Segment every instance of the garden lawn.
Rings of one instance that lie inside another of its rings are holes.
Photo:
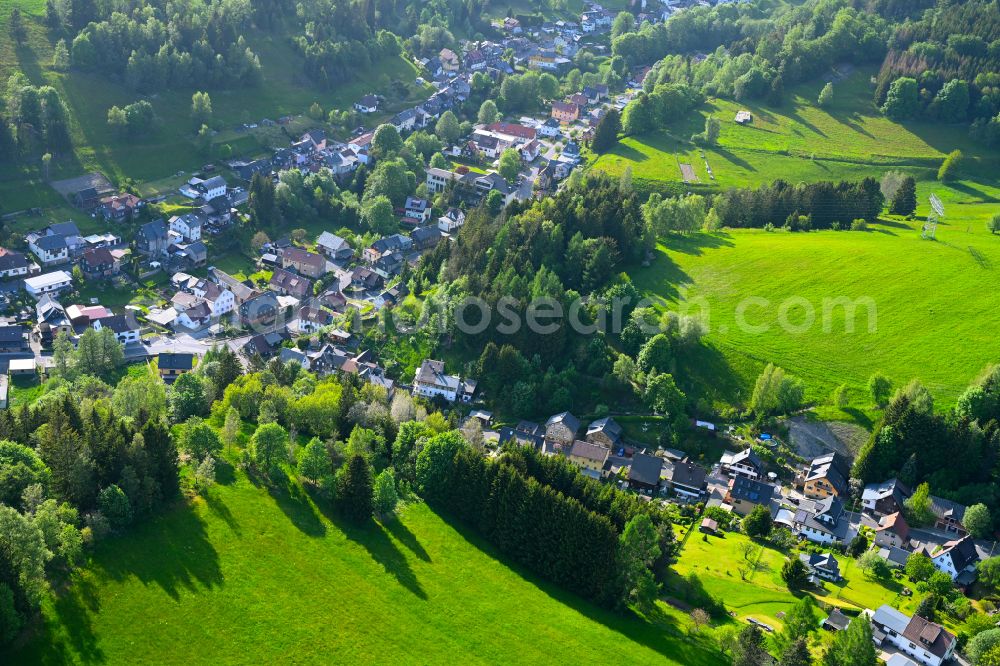
[[[405,507],[399,520],[362,529],[343,525],[320,512],[298,486],[272,493],[225,469],[207,499],[183,505],[117,539],[104,542],[62,595],[44,601],[43,625],[19,651],[0,657],[5,663],[164,663],[221,663],[235,661],[317,663],[391,662],[396,663],[663,663],[695,666],[726,663],[704,638],[687,636],[687,617],[661,604],[655,623],[600,610],[553,587],[530,580],[496,559],[478,539],[453,528],[422,503]]]
[[[994,286],[1000,269],[1000,237],[985,231],[985,218],[1000,206],[980,202],[997,194],[999,190],[991,188],[972,196],[955,189],[942,190],[950,221],[937,229],[937,241],[920,239],[920,222],[889,221],[867,232],[831,231],[799,233],[740,230],[666,238],[650,265],[629,271],[638,288],[660,308],[682,310],[707,319],[710,329],[704,346],[681,358],[675,372],[683,389],[694,399],[704,398],[719,404],[747,404],[757,375],[767,363],[773,362],[805,381],[807,401],[827,402],[836,386],[847,384],[851,409],[864,410],[872,404],[865,387],[868,377],[877,370],[886,373],[898,386],[918,377],[932,392],[940,409],[950,406],[986,365],[999,360],[992,333],[1000,323]],[[840,297],[859,303],[850,333],[844,307],[835,306]],[[743,306],[743,320],[758,330],[740,326],[739,312]],[[781,327],[782,308],[792,328]],[[831,315],[824,327],[824,302]]]
[[[785,553],[765,546],[758,563],[757,570],[744,581],[738,571],[744,558],[741,548],[750,539],[741,533],[725,533],[721,537],[705,536],[697,532],[690,535],[674,568],[677,576],[697,576],[705,591],[721,601],[741,619],[753,618],[780,630],[782,624],[778,613],[787,613],[799,598],[790,592],[780,576],[781,568],[786,559]],[[837,556],[845,580],[843,584],[824,583],[823,591],[814,591],[816,598],[827,603],[849,609],[876,608],[884,604],[889,604],[905,612],[913,612],[920,598],[900,596],[901,585],[894,581],[883,583],[866,579],[849,557]]]

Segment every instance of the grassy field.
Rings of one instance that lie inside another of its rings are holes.
[[[790,592],[780,576],[781,567],[786,558],[785,554],[772,548],[763,548],[756,570],[747,581],[743,581],[738,570],[745,557],[739,548],[750,540],[740,533],[727,533],[718,537],[693,533],[685,544],[678,562],[674,568],[676,576],[696,576],[706,591],[720,600],[741,619],[753,618],[777,628],[783,626],[779,614],[787,613],[798,598]],[[814,596],[820,601],[847,609],[876,608],[883,604],[889,604],[906,612],[912,612],[919,602],[919,596],[906,597],[900,594],[903,585],[895,581],[882,582],[869,580],[858,570],[854,560],[838,555],[844,582],[840,584],[825,582],[822,590],[817,590]]]
[[[706,345],[677,371],[689,393],[725,403],[745,403],[756,377],[766,363],[773,362],[806,381],[808,400],[827,401],[835,386],[847,384],[853,408],[866,409],[870,402],[864,387],[870,373],[881,369],[899,385],[917,377],[932,391],[941,407],[950,405],[985,365],[998,360],[992,332],[1000,321],[993,288],[1000,259],[1000,238],[987,233],[982,220],[996,205],[947,203],[948,209],[964,209],[964,219],[938,227],[937,241],[921,240],[918,223],[888,222],[868,232],[827,231],[799,234],[780,231],[746,230],[668,238],[650,266],[631,271],[638,288],[661,307],[703,313],[711,326]],[[848,332],[846,311],[833,300],[844,297],[862,305],[856,310],[854,332]]]
[[[994,181],[1000,157],[995,151],[987,152],[969,138],[966,126],[918,122],[899,124],[884,117],[871,103],[870,71],[863,68],[836,83],[834,100],[827,109],[818,108],[815,101],[824,82],[819,81],[794,88],[784,106],[775,108],[753,103],[739,103],[718,99],[709,100],[699,114],[661,132],[624,139],[615,149],[597,159],[594,167],[616,175],[631,166],[636,183],[652,187],[667,182],[682,188],[680,163],[691,164],[698,181],[685,187],[705,191],[734,186],[753,186],[779,178],[794,182],[861,178],[870,175],[879,177],[890,167],[904,168],[921,181],[933,180],[937,168],[944,156],[953,149],[961,149],[971,160],[968,173],[987,177],[987,182]],[[688,137],[702,129],[704,117],[711,115],[722,120],[718,146],[701,151],[688,141]],[[734,116],[742,108],[753,113],[753,122],[745,127],[734,123]]]
[[[14,45],[5,26],[12,0],[0,0],[0,82],[20,70],[36,85],[48,84],[58,88],[70,108],[73,154],[55,155],[50,173],[53,180],[99,170],[113,182],[127,177],[142,183],[159,181],[181,172],[190,173],[212,158],[197,153],[190,118],[191,89],[141,95],[98,75],[81,72],[59,73],[51,68],[53,41],[43,25],[44,3],[37,0],[16,0],[26,15],[29,38],[23,46]],[[264,81],[259,87],[231,90],[211,90],[214,118],[223,128],[214,142],[232,146],[236,156],[252,156],[263,151],[262,136],[234,133],[231,128],[242,123],[302,114],[316,101],[325,109],[347,109],[359,96],[372,91],[388,91],[393,80],[407,84],[407,98],[399,99],[390,94],[391,111],[426,96],[426,89],[413,85],[418,70],[401,56],[381,62],[370,71],[359,73],[357,80],[326,92],[319,89],[302,74],[301,59],[283,38],[256,33],[246,35],[249,44],[260,57]],[[45,184],[38,164],[0,167],[0,213],[32,207],[52,208],[63,203],[59,195]],[[107,126],[107,110],[113,105],[123,106],[143,97],[151,102],[158,119],[157,125],[152,131],[134,139],[122,140]],[[144,195],[155,193],[152,188],[142,187]]]
[[[655,623],[602,611],[545,584],[530,580],[498,561],[479,540],[450,526],[423,504],[408,506],[398,520],[361,529],[339,524],[337,518],[323,514],[296,486],[285,492],[267,492],[239,474],[212,489],[207,499],[180,506],[124,537],[103,543],[64,593],[45,602],[43,626],[20,651],[6,655],[7,663],[221,663],[250,660],[258,662],[535,663],[567,660],[588,663],[666,663],[698,666],[725,662],[704,638],[688,636],[686,617],[662,605]]]

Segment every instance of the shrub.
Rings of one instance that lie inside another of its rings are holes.
[[[868,231],[868,224],[866,220],[858,218],[852,221],[851,226],[851,231]]]

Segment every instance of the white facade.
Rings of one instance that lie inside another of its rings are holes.
[[[211,309],[212,317],[220,317],[233,311],[235,307],[235,298],[232,292],[228,289],[224,289],[215,300],[206,299]]]
[[[184,239],[192,242],[201,240],[202,234],[202,225],[200,219],[192,215],[184,215],[171,218],[169,229],[181,235]]]
[[[27,292],[36,298],[44,294],[57,292],[70,287],[72,283],[72,277],[67,271],[55,271],[53,272],[25,279],[25,288]]]

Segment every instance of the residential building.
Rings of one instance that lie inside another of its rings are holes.
[[[705,469],[687,460],[670,463],[664,466],[662,476],[671,490],[676,494],[687,499],[699,499],[705,491],[707,473]]]
[[[202,279],[195,282],[191,287],[191,292],[196,296],[203,299],[209,305],[212,317],[218,318],[233,311],[236,305],[234,293],[227,288],[206,279]]]
[[[244,325],[252,327],[264,327],[273,325],[276,321],[281,308],[276,295],[268,291],[256,295],[239,305],[240,320]]]
[[[65,263],[69,260],[69,249],[64,236],[58,235],[43,235],[32,238],[29,237],[28,242],[29,249],[32,251],[42,265],[53,265]]]
[[[884,482],[866,485],[862,493],[862,503],[863,511],[879,517],[903,511],[904,502],[911,494],[908,488],[896,479],[890,479]]]
[[[158,369],[160,376],[166,384],[171,384],[182,374],[191,371],[194,366],[194,355],[189,353],[167,353],[165,352],[158,355]]]
[[[876,529],[874,541],[875,545],[888,548],[893,547],[902,548],[909,543],[909,527],[902,513],[897,512],[880,518],[878,525]]]
[[[321,329],[332,324],[333,320],[333,315],[329,312],[321,308],[309,306],[301,307],[297,312],[293,326],[299,333],[306,334],[310,334],[315,333]]]
[[[743,476],[752,479],[757,479],[763,477],[765,470],[764,464],[752,449],[753,448],[749,447],[739,452],[733,453],[728,451],[723,454],[720,461],[720,466],[723,472],[730,476]]]
[[[459,376],[445,374],[444,361],[425,359],[416,372],[413,387],[413,392],[418,395],[429,398],[440,396],[451,403],[457,400],[462,392],[462,381]]]
[[[72,277],[68,272],[60,270],[32,277],[25,279],[25,288],[28,293],[35,298],[40,298],[43,294],[56,293],[72,286]]]
[[[899,651],[924,666],[940,666],[953,657],[957,642],[956,637],[939,625],[919,616],[911,617],[888,605],[882,605],[871,616],[874,644],[887,652]]]
[[[413,242],[414,249],[421,250],[425,250],[434,247],[440,241],[442,237],[440,229],[434,225],[429,227],[420,227],[415,229],[410,233],[410,237]]]
[[[743,516],[748,515],[756,506],[761,505],[767,507],[770,511],[770,505],[775,490],[773,486],[744,476],[738,476],[730,480],[725,497],[725,502],[733,507],[733,511]]]
[[[320,255],[295,247],[287,247],[282,250],[281,255],[281,264],[283,269],[293,269],[301,274],[314,279],[319,277],[326,273],[326,260]]]
[[[204,221],[199,214],[192,213],[186,213],[182,215],[171,217],[169,221],[169,229],[174,232],[180,234],[184,240],[192,242],[201,240]]]
[[[18,324],[13,325],[0,325],[0,353],[6,353],[21,352],[28,349],[28,336],[29,332],[27,328]]]
[[[962,504],[934,496],[931,496],[931,510],[935,518],[935,529],[962,536],[968,533],[964,527],[963,522],[966,507]]]
[[[122,193],[100,199],[97,211],[105,220],[113,222],[119,222],[131,220],[136,212],[143,205],[144,201],[135,195],[128,193]]]
[[[611,448],[619,447],[622,437],[622,427],[610,417],[604,417],[590,423],[587,429],[586,438],[587,441]]]
[[[320,234],[316,242],[316,247],[319,252],[336,261],[345,261],[351,259],[355,253],[346,240],[334,234],[325,231]]]
[[[405,202],[404,210],[407,217],[418,220],[421,223],[429,222],[432,211],[432,205],[428,200],[412,196],[408,196]]]
[[[578,119],[580,110],[578,105],[571,102],[567,102],[553,101],[551,108],[551,117],[564,124],[571,123]]]
[[[208,303],[201,299],[196,299],[184,308],[177,308],[177,315],[174,322],[176,325],[192,331],[196,331],[210,324],[212,316],[212,312]]]
[[[819,585],[824,580],[834,582],[839,582],[842,578],[839,569],[839,563],[832,553],[803,553],[798,556],[810,573],[810,579],[813,584]]]
[[[84,276],[88,279],[94,279],[112,277],[120,272],[120,265],[110,250],[104,247],[98,248],[91,248],[84,251],[80,258],[79,265]]]
[[[446,72],[454,72],[458,70],[460,66],[459,59],[455,52],[447,48],[442,48],[438,55],[441,67],[442,70]]]
[[[816,543],[825,544],[847,541],[850,535],[851,538],[849,521],[844,518],[844,506],[842,501],[834,496],[829,496],[821,500],[802,500],[793,517],[793,529],[798,535]]]
[[[198,181],[190,184],[192,188],[204,201],[209,201],[218,197],[224,197],[227,192],[227,184],[224,178],[220,176],[215,176],[206,180],[192,179]]]
[[[955,581],[961,584],[969,584],[974,581],[976,568],[980,558],[973,540],[969,535],[960,539],[947,542],[940,549],[933,551],[925,547],[923,551],[928,555],[937,569],[949,575]]]
[[[131,321],[128,315],[121,314],[94,320],[91,325],[95,330],[100,331],[106,329],[111,330],[120,344],[138,343],[140,339],[140,328]]]
[[[441,232],[450,234],[456,232],[464,223],[466,217],[464,212],[457,208],[452,207],[447,210],[445,214],[438,219],[438,228]]]
[[[811,460],[808,467],[796,481],[796,485],[802,488],[803,493],[807,498],[820,499],[833,495],[843,497],[849,491],[848,482],[850,474],[849,464],[844,456],[835,452],[831,452]]]
[[[29,273],[29,263],[25,254],[17,251],[0,248],[0,279],[8,279],[22,277]]]
[[[548,419],[545,425],[545,440],[551,443],[567,447],[576,439],[576,435],[580,428],[580,422],[577,418],[567,411],[554,415]]]
[[[373,94],[366,94],[360,98],[357,102],[354,103],[354,107],[358,112],[368,114],[377,112],[379,103],[378,97]]]
[[[611,452],[609,448],[598,444],[580,440],[575,440],[569,450],[567,456],[569,461],[579,468],[586,476],[599,479],[603,474],[603,470]]]
[[[553,117],[551,117],[540,125],[537,132],[543,136],[551,138],[560,136],[562,131],[560,121]]]
[[[136,246],[139,252],[152,256],[157,256],[165,254],[169,245],[169,236],[167,226],[164,220],[160,219],[143,224],[138,230],[135,237]]]
[[[663,462],[661,458],[643,453],[636,453],[633,457],[628,477],[628,483],[631,488],[640,491],[646,491],[654,495],[659,488]]]
[[[301,300],[313,294],[313,283],[309,279],[283,269],[275,269],[269,282],[269,287],[274,291],[280,294],[291,296]]]

